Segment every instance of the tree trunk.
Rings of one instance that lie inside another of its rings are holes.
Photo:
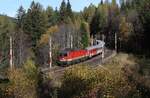
[[[51,36],[49,36],[49,68],[53,67],[52,66],[52,49],[51,40]]]
[[[10,36],[10,67],[12,70],[13,66],[13,58],[12,45],[12,36]]]

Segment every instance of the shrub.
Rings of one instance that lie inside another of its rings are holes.
[[[31,60],[28,60],[27,63],[26,62],[23,68],[18,68],[11,70],[9,70],[8,74],[9,82],[6,88],[5,89],[5,97],[7,98],[11,97],[10,98],[14,97],[12,98],[37,98],[37,94],[36,90],[37,86],[37,74],[38,76],[37,72],[38,73],[36,68],[34,64]]]
[[[102,81],[104,81],[106,73],[104,71],[100,70],[95,70],[90,68],[86,66],[76,66],[66,71],[63,78],[62,85],[60,92],[61,97],[59,98],[73,98],[79,96],[84,96],[89,93],[89,91],[98,87]]]
[[[134,84],[129,82],[127,78],[122,73],[118,73],[112,74],[112,73],[107,71],[100,68],[95,69],[85,66],[76,66],[66,71],[63,78],[62,85],[60,91],[60,98],[123,98],[132,97],[136,97],[138,98],[139,94]]]
[[[39,85],[39,92],[40,98],[57,98],[58,95],[57,94],[58,87],[56,86],[55,85],[56,81],[53,80],[51,74],[44,74],[46,75],[42,74],[41,75],[39,78],[40,78]]]

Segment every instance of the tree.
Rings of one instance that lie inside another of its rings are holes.
[[[73,13],[71,7],[70,1],[68,0],[67,4],[66,11],[68,17],[73,18]]]
[[[53,15],[54,17],[54,12],[52,7],[48,6],[46,10],[46,14],[48,22],[48,27],[52,26],[54,24],[53,17],[54,19]]]
[[[45,33],[43,34],[42,35],[39,42],[38,47],[39,48],[37,58],[38,64],[45,65],[49,64],[50,60],[51,59],[55,62],[52,62],[54,65],[56,62],[55,63],[57,54],[56,50],[58,50],[54,47],[56,47],[55,44],[52,44],[53,40],[54,39],[52,39],[54,34],[58,31],[58,26],[57,25],[49,27]],[[51,54],[53,58],[51,58],[50,57],[49,52],[52,52],[52,54]],[[51,43],[49,42],[51,39]]]
[[[19,9],[18,8],[17,20],[17,24],[18,28],[23,29],[23,23],[24,25],[23,21],[24,23],[25,14],[26,14],[24,9],[21,5]]]
[[[90,33],[89,32],[89,27],[88,23],[84,22],[82,22],[81,25],[80,29],[81,31],[81,44],[83,49],[89,46]]]
[[[97,12],[97,8],[95,12],[95,13],[91,21],[90,26],[90,33],[91,31],[90,35],[93,36],[94,36],[98,33],[96,32],[99,32],[99,28],[100,20],[99,22],[100,18],[99,20],[100,16],[100,15],[98,11]]]
[[[82,13],[83,17],[84,18],[86,22],[90,23],[92,19],[92,18],[94,15],[96,8],[93,4],[91,4],[87,7],[85,7]]]
[[[42,6],[38,3],[34,3],[34,1],[33,1],[30,7],[30,10],[29,8],[25,18],[24,30],[25,32],[30,38],[32,42],[31,41],[32,45],[32,47],[35,51],[35,48],[39,39],[40,39],[41,35],[46,31],[47,25],[46,17],[44,13],[43,12]]]
[[[133,26],[133,32],[132,39],[130,39],[130,45],[132,43],[132,48],[130,51],[134,51],[132,52],[140,54],[143,53],[147,55],[149,55],[149,49],[147,45],[147,42],[149,42],[150,35],[146,32],[149,32],[149,19],[150,21],[149,16],[150,16],[149,11],[147,11],[149,8],[149,2],[146,0],[141,1],[139,0],[132,0],[128,1],[130,0],[124,1],[126,0],[121,0],[122,4],[121,5],[121,13],[124,17],[125,15],[128,23],[129,21]],[[136,42],[134,43],[131,42]]]
[[[24,68],[19,68],[11,70],[9,70],[8,75],[9,80],[9,84],[5,87],[7,88],[3,88],[5,89],[5,97],[10,98],[36,98],[38,97],[37,93],[38,81],[38,71],[34,63],[32,62],[34,61],[28,60],[23,67]]]
[[[66,5],[65,0],[63,0],[60,7],[60,17],[61,15],[60,19],[63,23],[64,22],[66,18],[66,14],[67,16],[66,11]]]
[[[103,4],[103,0],[101,0],[101,4],[100,2],[101,6]]]
[[[119,26],[120,34],[121,32],[120,36],[121,34],[120,38],[121,36],[121,40],[128,41],[130,36],[131,36],[131,32],[133,31],[132,24],[127,22],[125,17],[121,17],[121,21]]]
[[[14,35],[15,28],[15,24],[12,19],[7,16],[0,16],[0,56],[1,54],[0,59],[0,67],[7,67],[9,64],[9,45],[10,47],[9,40],[10,36],[12,36],[14,41]]]
[[[149,25],[150,21],[150,10],[149,12],[150,6],[150,2],[147,0],[138,1],[136,0],[137,4],[136,3],[136,8],[139,13],[139,17],[143,25],[144,31],[144,38],[145,40],[143,44],[144,44],[144,46],[145,50],[144,50],[148,56],[150,56],[149,52],[150,53],[149,49],[150,50],[149,46],[147,44],[148,41],[149,43],[150,39],[150,34],[147,32],[150,32],[150,28],[149,30],[150,26],[150,23]],[[133,2],[135,2],[134,0]]]
[[[16,28],[15,32],[16,31],[15,35],[14,46],[14,62],[15,60],[14,64],[18,66],[22,65],[27,59],[29,57],[26,55],[30,55],[27,53],[28,48],[27,50],[27,42],[28,44],[27,40],[26,42],[27,36],[24,32],[23,27],[24,29],[25,16],[26,14],[24,9],[21,5],[20,8],[19,7],[16,19]]]
[[[104,34],[106,30],[107,24],[108,11],[107,6],[106,4],[99,4],[97,9],[96,10],[94,15],[90,24],[90,28],[91,34],[92,35],[95,37],[96,35],[99,40],[102,33],[103,34]]]

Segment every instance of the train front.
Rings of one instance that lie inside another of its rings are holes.
[[[67,63],[67,61],[68,51],[62,50],[59,52],[58,60],[58,64],[61,65],[66,65]]]

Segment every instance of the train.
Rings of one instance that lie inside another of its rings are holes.
[[[82,61],[89,59],[93,57],[102,53],[105,45],[105,42],[100,40],[96,40],[96,43],[93,45],[84,49],[67,49],[69,48],[62,50],[61,50],[59,54],[60,54],[58,58],[58,64],[61,65],[69,65],[81,62]]]

